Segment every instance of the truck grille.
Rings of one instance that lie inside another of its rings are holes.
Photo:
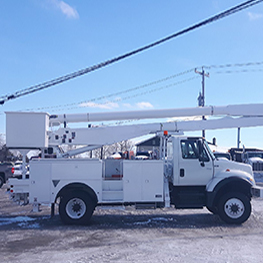
[[[256,163],[253,163],[252,167],[253,171],[263,171],[263,163],[258,163],[260,162]]]

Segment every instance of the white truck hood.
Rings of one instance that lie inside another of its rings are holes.
[[[214,175],[217,176],[217,174],[222,174],[222,172],[236,171],[240,171],[243,172],[245,178],[246,177],[248,176],[254,178],[252,169],[251,165],[227,160],[228,159],[215,159],[214,162],[215,171]],[[238,173],[239,175],[241,174],[239,173]]]
[[[221,181],[224,179],[233,177],[237,177],[245,180],[249,182],[250,182],[251,185],[255,186],[255,182],[251,165],[236,162],[227,160],[228,159],[215,159],[214,162],[214,176],[213,178],[207,186],[207,190],[208,192],[213,191],[214,187]]]

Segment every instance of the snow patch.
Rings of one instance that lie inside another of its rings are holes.
[[[153,222],[163,222],[176,221],[172,218],[168,218],[160,217],[156,217],[158,218],[153,218],[146,221],[140,222],[135,222],[134,225],[145,225],[149,224]]]
[[[39,228],[40,227],[39,224],[36,223],[29,226],[28,223],[36,220],[37,219],[25,216],[19,216],[17,217],[10,217],[0,218],[0,226],[3,225],[16,224],[21,227]]]
[[[100,210],[125,210],[127,209],[123,206],[100,206],[102,207],[98,207],[95,209]]]
[[[40,225],[38,223],[30,224],[29,226],[28,222],[22,222],[18,224],[19,227],[24,228],[36,229],[40,228]]]

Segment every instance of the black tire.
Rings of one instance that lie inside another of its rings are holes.
[[[251,212],[251,205],[250,200],[245,194],[237,192],[233,192],[235,193],[228,193],[222,196],[218,204],[218,214],[221,219],[227,223],[232,224],[241,224],[245,222],[250,216]]]
[[[2,187],[5,182],[4,178],[1,176],[0,177],[0,189]]]
[[[95,208],[95,204],[89,194],[83,191],[74,191],[72,192],[68,192],[62,196],[60,202],[59,207],[59,211],[60,217],[63,223],[68,224],[87,225],[93,213]]]

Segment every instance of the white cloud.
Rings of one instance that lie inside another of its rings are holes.
[[[132,108],[133,106],[129,103],[125,103],[121,105],[125,108]]]
[[[251,21],[254,20],[262,19],[263,18],[263,14],[257,13],[248,12],[249,21],[250,19]]]
[[[77,19],[79,18],[79,14],[78,14],[77,10],[68,4],[61,0],[50,0],[51,3],[65,15],[66,15],[67,18],[73,19]]]
[[[82,103],[78,106],[83,107],[95,108],[102,109],[110,109],[119,108],[119,107],[118,103],[112,102],[107,102],[103,104],[96,103],[92,102],[84,102],[86,103]]]
[[[80,107],[94,108],[103,109],[111,109],[122,108],[123,110],[128,109],[145,109],[154,108],[154,106],[149,102],[140,102],[133,104],[128,103],[124,103],[120,105],[116,102],[116,98],[114,101],[108,101],[104,103],[86,102],[79,104]],[[120,101],[122,100],[120,99],[119,99]]]
[[[153,105],[149,102],[140,102],[136,103],[136,106],[141,109],[152,108],[153,108]]]

